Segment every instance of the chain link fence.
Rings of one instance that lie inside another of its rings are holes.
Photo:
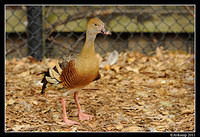
[[[40,60],[44,57],[58,58],[64,55],[67,55],[73,52],[79,52],[83,45],[85,40],[85,31],[88,20],[93,17],[98,17],[104,21],[107,29],[113,33],[109,36],[98,34],[95,42],[96,44],[95,49],[97,53],[103,55],[107,52],[115,50],[120,52],[128,50],[141,52],[150,55],[154,53],[156,47],[161,46],[165,49],[172,50],[178,50],[189,53],[194,53],[194,28],[195,18],[194,5],[184,5],[174,6],[170,5],[160,6],[156,5],[150,6],[132,6],[134,5],[126,6],[109,6],[105,5],[91,6],[68,6],[70,5],[62,6],[50,6],[48,5],[44,6],[32,5],[34,6],[26,5],[21,6],[7,5],[5,6],[6,14],[5,16],[6,20],[6,54],[7,59],[10,59],[14,57],[23,57],[32,56],[39,60]]]

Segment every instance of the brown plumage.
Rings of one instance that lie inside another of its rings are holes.
[[[111,33],[105,29],[104,24],[101,20],[97,18],[92,18],[88,23],[86,33],[86,40],[84,45],[80,53],[81,54],[73,54],[67,57],[68,56],[66,56],[52,68],[45,72],[42,81],[43,84],[41,94],[45,93],[45,89],[54,89],[58,91],[63,93],[63,95],[67,95],[69,92],[74,93],[74,96],[75,102],[78,108],[79,119],[82,120],[87,120],[92,119],[92,116],[82,113],[78,100],[78,91],[93,81],[100,79],[101,75],[99,73],[99,62],[95,54],[94,45],[94,41],[96,37],[97,33],[102,33],[107,35]],[[65,107],[65,101],[63,97],[62,99],[63,111],[63,116],[64,120],[67,125],[79,124],[78,122],[72,121],[68,119],[67,119]]]

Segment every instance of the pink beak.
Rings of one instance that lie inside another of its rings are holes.
[[[110,33],[109,31],[104,28],[106,27],[102,27],[101,31],[100,29],[99,32],[100,33],[107,35],[111,35],[111,31]]]

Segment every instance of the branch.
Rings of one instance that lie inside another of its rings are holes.
[[[57,44],[60,45],[65,48],[71,51],[76,52],[78,52],[73,49],[73,48],[66,46],[66,45],[59,42],[52,38],[54,37],[49,38],[51,37],[49,37],[46,38],[50,41],[52,41]]]
[[[74,50],[78,44],[81,40],[85,38],[86,37],[82,35],[82,37],[81,35],[72,47]]]
[[[22,47],[25,45],[26,41],[24,41],[20,44],[19,45],[19,46],[15,48],[13,48],[6,52],[6,56],[16,51],[17,50],[18,50]],[[18,52],[19,52],[20,51],[18,51]],[[21,56],[21,53],[20,54]]]
[[[85,18],[89,18],[98,16],[102,16],[107,15],[112,13],[112,12],[111,10],[101,11],[100,10],[96,12],[88,12],[88,9],[86,12],[82,13],[83,14],[78,13],[72,16],[69,16],[63,21],[60,20],[60,21],[53,24],[52,25],[52,30],[48,33],[48,37],[49,36],[54,32],[56,27],[59,25],[68,23],[70,21],[79,20],[77,19]],[[48,28],[44,29],[46,30],[50,29]]]

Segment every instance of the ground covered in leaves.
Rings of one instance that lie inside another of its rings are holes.
[[[194,55],[179,53],[181,52],[172,52],[164,51],[158,48],[153,56],[144,55],[140,53],[130,52],[120,53],[117,63],[111,66],[107,65],[100,69],[101,79],[92,83],[79,93],[79,100],[82,108],[85,112],[94,116],[92,120],[88,121],[79,121],[76,115],[77,109],[72,95],[66,96],[66,109],[69,119],[81,122],[81,125],[66,126],[63,120],[62,113],[61,94],[55,91],[51,90],[46,91],[45,96],[40,94],[42,86],[40,82],[43,76],[41,73],[56,63],[56,59],[43,59],[42,62],[36,62],[32,57],[19,59],[6,60],[6,70],[5,113],[5,129],[7,132],[28,131],[40,131],[44,132],[55,131],[70,131],[74,132],[95,131],[107,132],[111,131],[134,132],[142,132],[146,131],[150,132],[175,131],[195,131],[195,96],[194,81],[195,77],[194,66]],[[105,61],[108,56],[104,58],[98,55],[101,62]]]

